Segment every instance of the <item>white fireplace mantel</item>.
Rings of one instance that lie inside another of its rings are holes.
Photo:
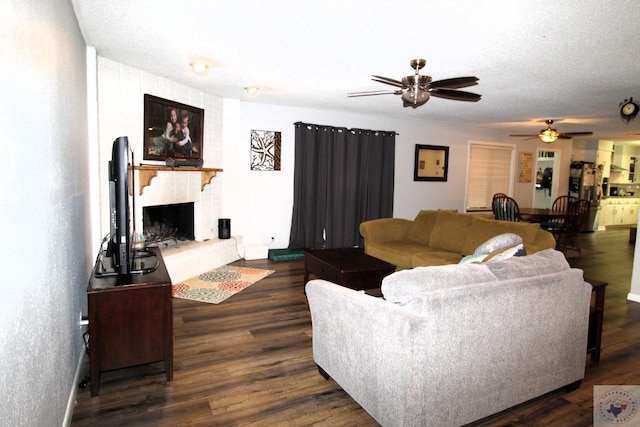
[[[157,176],[158,171],[181,172],[199,172],[201,175],[201,191],[204,189],[205,185],[209,184],[213,178],[217,175],[217,172],[222,172],[224,169],[214,168],[182,167],[154,166],[156,165],[139,165],[132,168],[139,171],[139,195],[142,195],[145,187],[150,185],[153,178]]]

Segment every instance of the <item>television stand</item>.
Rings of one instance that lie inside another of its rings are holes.
[[[87,289],[88,299],[90,375],[90,388],[92,397],[98,395],[100,378],[102,372],[156,362],[163,361],[167,382],[173,379],[173,337],[171,280],[158,248],[147,249],[157,258],[157,267],[151,273],[95,277],[95,268],[91,275]]]

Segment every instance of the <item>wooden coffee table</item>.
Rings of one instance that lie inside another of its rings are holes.
[[[308,282],[310,274],[329,281],[357,290],[374,289],[380,287],[382,279],[395,271],[396,266],[368,255],[361,248],[340,248],[334,249],[305,250],[305,263],[304,284]]]

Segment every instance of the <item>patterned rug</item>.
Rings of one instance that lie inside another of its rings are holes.
[[[172,286],[172,291],[173,297],[194,300],[209,303],[217,304],[223,301],[253,284],[274,272],[273,270],[267,270],[254,268],[229,266],[225,265]]]

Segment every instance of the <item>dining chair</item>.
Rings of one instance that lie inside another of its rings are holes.
[[[498,193],[493,196],[492,203],[492,209],[496,220],[519,222],[522,220],[520,218],[519,207],[516,200],[502,193]]]
[[[552,204],[551,210],[553,211],[569,213],[571,209],[575,208],[575,203],[579,200],[575,196],[563,195],[556,198]],[[565,218],[556,218],[556,219],[545,221],[540,224],[540,227],[548,231],[552,232],[558,241],[559,235],[563,233],[568,224],[565,224]]]
[[[569,249],[576,250],[581,257],[581,254],[580,240],[578,235],[589,215],[590,208],[591,204],[589,200],[583,199],[578,199],[572,206],[570,212],[573,214],[568,217],[566,226],[560,237],[559,244],[559,249],[566,255]]]

